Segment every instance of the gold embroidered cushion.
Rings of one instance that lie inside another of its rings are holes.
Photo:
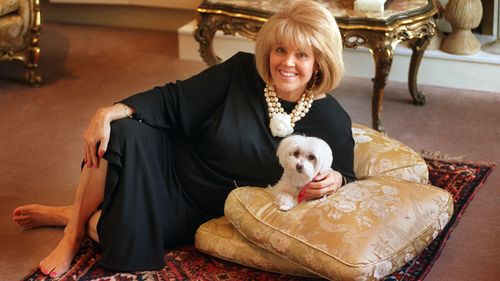
[[[417,153],[407,146],[392,138],[385,136],[377,131],[358,124],[353,124],[352,129],[354,139],[356,143],[354,153],[354,170],[358,179],[364,179],[374,175],[378,175],[383,174],[412,181],[423,183],[428,183],[428,171],[427,166],[423,158]]]
[[[226,200],[225,215],[235,228],[250,241],[323,277],[334,280],[362,280],[379,279],[398,269],[424,249],[447,223],[453,211],[453,201],[450,195],[444,190],[431,186],[385,176],[375,176],[368,179],[354,182],[344,186],[336,193],[324,199],[311,201],[300,204],[288,212],[282,212],[277,209],[271,197],[265,189],[256,187],[245,187],[234,189]]]
[[[316,276],[306,269],[283,258],[250,242],[238,232],[225,216],[208,221],[199,227],[196,233],[195,246],[200,251],[219,258],[251,267],[268,271],[293,275],[311,277]]]
[[[29,40],[25,40],[25,35],[29,28],[31,19],[30,14],[30,9],[31,1],[27,0],[0,0],[0,53],[3,51],[12,50],[16,51],[26,46]]]
[[[0,16],[6,15],[17,10],[19,6],[19,0],[0,0]]]
[[[18,45],[22,44],[22,31],[23,25],[22,18],[18,16],[14,15],[8,15],[0,17],[0,48],[4,48],[6,46],[10,46],[9,44],[13,45],[17,47]]]
[[[355,171],[360,179],[379,174],[386,174],[419,182],[427,182],[428,176],[427,168],[423,159],[414,151],[400,143],[373,130],[358,124],[353,124],[353,135],[356,141],[355,156]],[[274,254],[248,241],[228,222],[226,218],[222,217],[208,222],[201,226],[196,235],[196,247],[201,251],[214,256],[252,267],[266,270],[294,275],[306,276],[307,272],[304,268]]]

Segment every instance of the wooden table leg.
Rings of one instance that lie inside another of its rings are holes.
[[[208,66],[214,65],[221,62],[221,58],[215,55],[213,47],[213,41],[216,30],[217,32],[216,24],[211,15],[205,14],[199,15],[198,25],[194,33],[194,37],[200,46],[199,51],[200,55]]]
[[[376,46],[370,46],[374,58],[376,71],[375,72],[375,77],[373,80],[372,112],[372,127],[378,131],[384,132],[384,129],[382,125],[382,111],[383,107],[382,105],[384,94],[384,89],[387,83],[388,76],[390,72],[392,64],[393,58],[394,49],[392,45],[377,44]]]
[[[425,37],[415,38],[408,42],[413,51],[411,59],[408,79],[408,83],[409,91],[413,99],[414,104],[421,105],[425,104],[425,97],[424,93],[417,88],[417,76],[421,60],[422,60],[425,50],[429,44],[432,36],[423,36]]]
[[[210,66],[220,63],[222,59],[214,54],[213,41],[216,31],[222,31],[224,35],[234,35],[238,34],[250,40],[255,40],[259,31],[263,24],[263,21],[255,21],[235,18],[223,15],[199,14],[198,25],[194,33],[194,36],[196,40],[200,45],[199,53],[205,62]]]

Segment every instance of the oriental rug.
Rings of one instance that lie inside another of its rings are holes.
[[[243,266],[215,258],[199,252],[191,245],[166,252],[165,256],[166,266],[160,271],[153,271],[120,273],[101,268],[97,264],[100,258],[99,246],[87,238],[73,261],[71,268],[60,280],[91,280],[95,281],[114,280],[196,280],[201,281],[224,280],[258,280],[262,281],[273,280],[302,281],[319,279],[305,278],[267,272]],[[412,281],[423,280],[440,254],[452,230],[456,225],[467,206],[493,169],[494,164],[479,164],[453,160],[434,159],[425,157],[429,169],[430,183],[446,190],[454,197],[454,214],[445,228],[420,255],[411,261],[398,271],[387,277],[384,281]],[[51,280],[36,269],[23,280]]]

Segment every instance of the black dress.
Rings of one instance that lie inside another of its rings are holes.
[[[101,218],[98,224],[98,231],[102,253],[101,266],[123,271],[136,270],[156,270],[164,267],[163,254],[165,249],[192,242],[198,226],[209,219],[222,216],[225,200],[230,191],[237,186],[267,186],[276,183],[280,178],[282,170],[275,155],[280,138],[272,136],[268,127],[269,121],[264,94],[265,84],[256,71],[253,54],[239,53],[223,63],[212,67],[186,80],[168,84],[127,98],[121,102],[137,109],[134,117],[113,122],[108,150],[104,157],[109,161]],[[351,131],[351,119],[332,96],[328,96],[314,101],[308,114],[295,125],[295,133],[322,138],[332,147],[334,160],[332,168],[340,172],[350,181],[354,180],[353,163],[354,142]],[[283,101],[282,106],[290,113],[295,104]]]

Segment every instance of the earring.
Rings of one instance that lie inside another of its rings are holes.
[[[312,77],[310,81],[311,81],[309,89],[314,89],[316,86],[317,81],[318,83],[319,77],[319,71],[317,68],[314,72]]]

